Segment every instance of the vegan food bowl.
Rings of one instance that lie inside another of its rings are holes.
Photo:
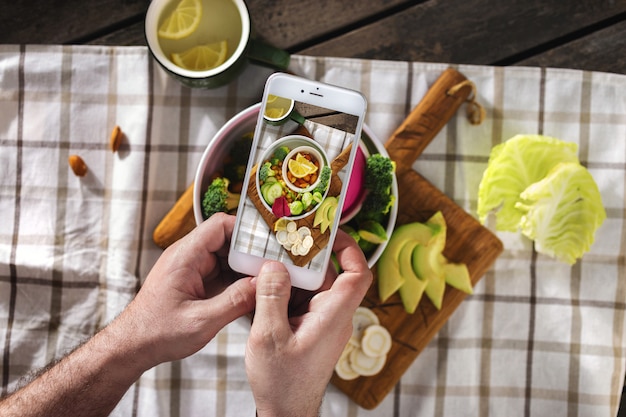
[[[229,179],[229,192],[234,194],[240,192],[241,186],[240,180],[245,172],[245,164],[243,156],[247,159],[251,143],[251,134],[254,130],[260,108],[260,103],[249,107],[236,115],[223,125],[209,142],[202,156],[196,171],[193,194],[193,205],[195,221],[198,225],[205,220],[202,209],[204,195],[208,188],[215,178],[223,176]],[[357,160],[362,159],[356,164],[350,181],[342,214],[341,223],[358,216],[359,207],[365,196],[363,186],[363,172],[366,168],[365,159],[371,155],[378,154],[389,157],[383,145],[368,126],[364,124]],[[397,203],[392,206],[381,222],[388,238],[394,230],[397,213]],[[385,248],[387,240],[372,247],[364,248],[369,267],[373,267]],[[394,196],[398,196],[397,182],[394,174],[390,192]],[[350,220],[347,224],[342,227],[354,224],[354,220]],[[233,156],[237,157],[238,161],[233,161]]]

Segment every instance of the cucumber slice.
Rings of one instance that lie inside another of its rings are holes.
[[[266,183],[261,186],[261,193],[264,199],[270,206],[274,203],[275,199],[281,196],[283,192],[282,186],[277,182],[269,182],[271,183]]]

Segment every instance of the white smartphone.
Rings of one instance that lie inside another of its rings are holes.
[[[268,260],[280,261],[287,267],[294,287],[315,291],[322,285],[329,263],[346,192],[360,137],[367,103],[364,96],[356,91],[277,72],[267,79],[256,127],[229,252],[229,264],[233,270],[249,275],[257,275],[262,265]]]

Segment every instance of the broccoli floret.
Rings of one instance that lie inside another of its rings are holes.
[[[231,193],[228,188],[230,182],[227,178],[219,177],[212,181],[203,197],[202,206],[202,211],[205,218],[206,219],[218,212],[228,212],[233,209],[237,208],[240,198],[240,194]]]
[[[375,220],[379,222],[383,220],[395,202],[395,197],[391,193],[391,186],[395,169],[395,164],[391,159],[380,154],[374,154],[367,159],[364,183],[367,193],[364,201],[357,217],[358,221]]]
[[[373,220],[381,222],[388,213],[395,202],[395,196],[383,193],[368,193],[358,214],[358,221]]]
[[[273,154],[274,158],[278,160],[283,161],[286,157],[290,151],[290,149],[286,146],[281,146],[275,150]]]
[[[323,195],[324,194],[329,183],[332,171],[330,167],[327,165],[322,168],[322,169],[319,175],[319,182],[315,189],[314,188],[313,192],[318,192]]]
[[[391,159],[380,154],[374,154],[367,158],[364,182],[364,187],[374,193],[381,194],[388,194],[390,191],[393,178],[393,174],[395,170],[395,164]]]
[[[266,162],[260,167],[259,174],[259,179],[264,182],[266,181],[268,177],[272,177],[276,175],[275,171],[272,168],[272,166],[270,162]]]

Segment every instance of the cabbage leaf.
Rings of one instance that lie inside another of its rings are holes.
[[[518,202],[514,205],[522,214],[520,225],[522,233],[535,242],[536,250],[570,264],[574,264],[592,245],[596,230],[606,218],[606,214],[597,185],[587,169],[577,163],[558,163],[543,179],[530,185],[519,195],[524,202]]]
[[[521,218],[523,213],[515,208],[516,204],[522,202],[520,195],[528,186],[543,179],[554,166],[562,162],[578,162],[577,152],[578,148],[577,144],[562,141],[558,139],[541,135],[518,135],[506,141],[493,147],[489,159],[487,168],[484,173],[479,186],[478,195],[477,213],[480,221],[484,224],[490,212],[495,211],[496,221],[496,229],[502,231],[518,231]]]

